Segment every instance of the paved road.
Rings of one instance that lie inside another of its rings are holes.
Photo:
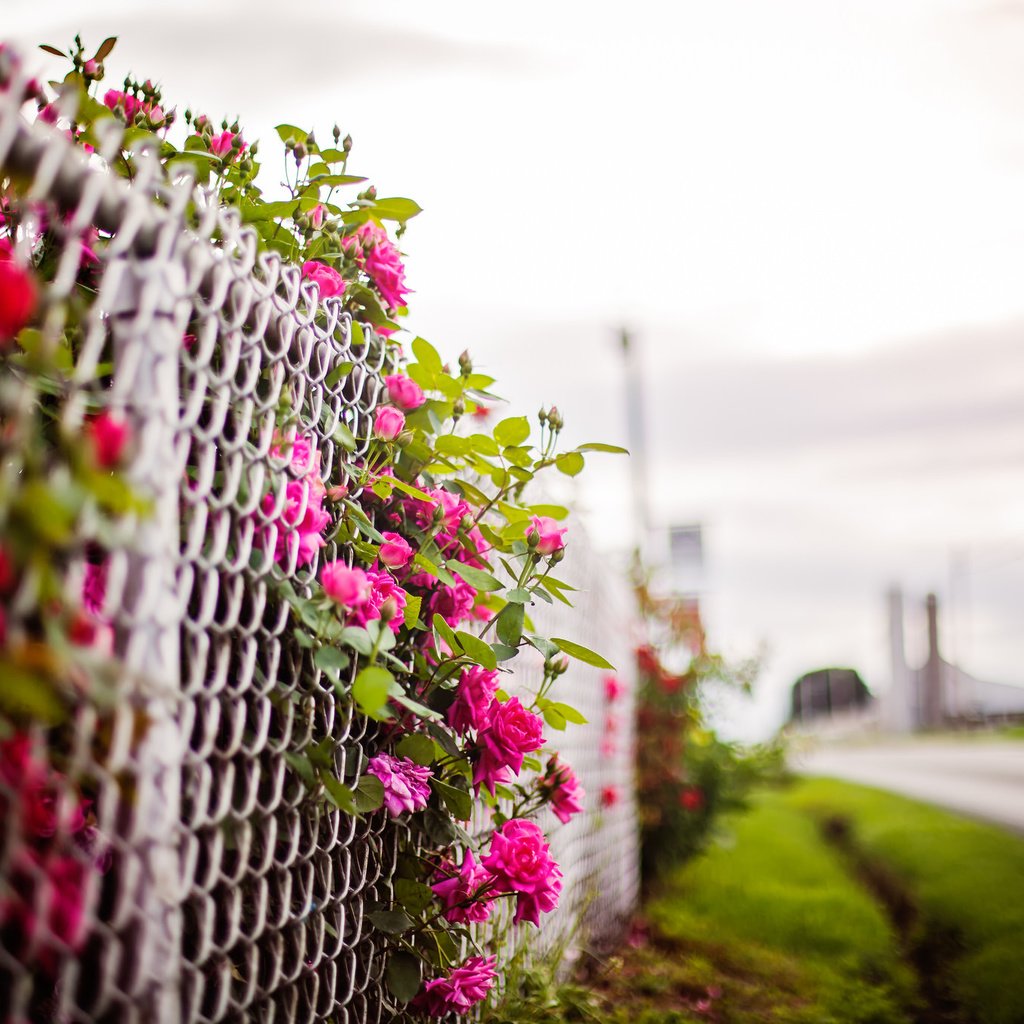
[[[915,740],[882,742],[871,746],[826,746],[794,756],[794,767],[802,773],[828,776],[882,788],[998,824],[1024,834],[1024,741],[919,739]]]

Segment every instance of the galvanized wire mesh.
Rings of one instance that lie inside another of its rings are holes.
[[[84,535],[67,571],[66,588],[78,594],[87,580],[102,579],[99,616],[111,632],[118,665],[113,700],[101,711],[83,707],[61,736],[63,772],[54,784],[67,808],[88,792],[95,836],[87,850],[66,825],[57,839],[84,872],[84,941],[71,943],[49,924],[55,891],[43,881],[35,888],[35,914],[50,963],[41,976],[0,930],[0,1008],[9,1020],[373,1022],[401,1017],[382,986],[382,937],[364,920],[366,909],[388,899],[401,828],[380,812],[358,820],[312,798],[289,757],[330,739],[338,775],[351,778],[363,769],[375,727],[340,696],[293,626],[284,588],[306,593],[322,559],[345,558],[327,527],[325,547],[305,552],[283,509],[298,494],[300,516],[317,501],[314,481],[347,482],[346,468],[365,455],[366,440],[349,452],[338,445],[338,426],[367,439],[388,355],[367,328],[365,344],[354,344],[349,318],[273,254],[258,253],[254,236],[186,178],[169,187],[144,160],[131,186],[105,169],[101,154],[88,161],[58,130],[22,120],[19,81],[0,94],[0,170],[24,219],[17,244],[26,254],[44,238],[58,253],[46,291],[45,335],[61,335],[63,302],[75,291],[79,324],[62,418],[72,432],[99,408],[126,415],[136,438],[127,476],[152,503],[152,515],[127,517],[117,530]],[[620,706],[617,752],[601,754],[606,712],[599,672],[587,669],[563,680],[563,691],[592,723],[569,732],[562,748],[591,795],[590,808],[555,840],[567,884],[551,935],[568,933],[591,894],[600,894],[587,911],[588,942],[618,933],[636,900],[637,871],[630,704]],[[553,608],[549,626],[628,663],[624,637],[625,600],[608,589],[596,557],[568,559],[584,594],[570,620]],[[18,825],[4,824],[0,898],[17,885]],[[602,812],[596,801],[605,786],[615,786],[622,799]],[[36,732],[33,749],[43,758],[54,735]],[[295,446],[308,439],[314,454],[303,464],[293,457]],[[10,785],[0,779],[0,796],[14,800]]]

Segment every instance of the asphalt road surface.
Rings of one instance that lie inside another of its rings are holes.
[[[794,766],[800,773],[827,776],[881,788],[1000,825],[1024,834],[1024,742],[977,739],[918,739],[914,740],[882,742],[869,746],[825,746],[793,756]]]

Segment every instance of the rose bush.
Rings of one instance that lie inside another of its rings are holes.
[[[353,143],[335,127],[331,146],[293,125],[281,125],[287,195],[271,201],[259,183],[259,144],[245,139],[240,125],[176,109],[149,80],[100,93],[113,38],[90,57],[76,38],[60,97],[33,85],[36,115],[79,145],[94,165],[133,179],[139,165],[133,142],[152,143],[167,182],[191,168],[208,201],[233,207],[254,232],[256,245],[299,267],[320,322],[347,313],[353,351],[379,356],[378,403],[368,430],[349,417],[327,439],[302,426],[288,393],[275,411],[266,473],[236,525],[276,602],[291,615],[290,653],[318,675],[312,702],[329,700],[373,722],[363,746],[346,751],[344,776],[328,740],[314,745],[298,728],[284,757],[310,800],[356,816],[378,815],[401,839],[392,897],[368,908],[367,920],[378,932],[394,1001],[430,1015],[468,1012],[500,978],[496,957],[479,949],[464,959],[462,924],[487,920],[498,901],[514,902],[514,923],[536,925],[558,905],[563,877],[535,815],[547,806],[563,823],[582,810],[584,795],[569,766],[559,759],[551,736],[584,718],[570,705],[551,696],[571,657],[610,670],[603,657],[570,640],[540,635],[528,611],[536,603],[570,602],[573,589],[556,571],[571,540],[565,507],[531,502],[528,487],[541,471],[578,475],[590,451],[622,451],[601,443],[560,450],[561,413],[542,409],[536,425],[515,414],[483,427],[497,400],[467,352],[449,365],[426,339],[403,335],[409,289],[398,241],[420,207],[404,197],[383,198],[347,169]],[[38,296],[57,275],[61,236],[9,182],[0,227],[0,357],[5,359],[2,444],[22,472],[0,501],[0,668],[13,683],[0,694],[0,727],[45,731],[55,757],[70,756],[58,727],[103,693],[104,665],[116,658],[116,632],[104,612],[118,521],[146,515],[146,499],[131,492],[119,472],[138,449],[127,422],[97,402],[78,437],[56,431],[82,339],[78,311],[92,300],[110,236],[93,228],[75,252],[77,293],[64,303],[57,351],[41,343]],[[66,830],[78,845],[41,849],[25,874],[10,874],[21,899],[0,909],[0,920],[29,933],[39,878],[49,878],[53,957],[82,942],[89,873],[99,869],[86,833],[87,781]],[[37,774],[25,772],[9,815],[45,844],[55,808]],[[512,693],[514,660],[528,647],[544,665],[537,693]],[[182,353],[207,357],[222,341],[192,322],[181,340]],[[333,450],[366,453],[334,460],[327,479],[321,450],[329,439]],[[273,699],[293,702],[293,691],[267,680]],[[123,144],[111,150],[109,128],[120,121]],[[0,82],[15,57],[0,50]],[[254,450],[263,426],[252,426],[248,442]],[[328,383],[337,388],[351,362]],[[328,543],[339,555],[321,561]]]

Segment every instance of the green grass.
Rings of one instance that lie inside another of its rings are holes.
[[[848,876],[808,815],[788,805],[785,795],[775,792],[756,797],[750,811],[733,818],[734,842],[715,848],[671,875],[647,908],[655,939],[646,948],[624,951],[602,983],[612,1022],[628,1024],[661,1024],[712,1019],[728,1024],[765,1021],[775,1024],[901,1024],[908,1019],[902,1009],[912,997],[912,978],[901,962],[897,941],[887,919],[864,890]],[[712,1018],[696,1009],[709,987],[722,993],[712,1000]]]
[[[1002,830],[964,819],[916,802],[868,788],[827,780],[806,780],[786,795],[787,806],[818,816],[839,814],[850,820],[856,843],[868,856],[889,866],[916,900],[927,926],[952,933],[959,939],[960,953],[951,966],[952,992],[984,1024],[1021,1024],[1024,1020],[1024,841]]]

